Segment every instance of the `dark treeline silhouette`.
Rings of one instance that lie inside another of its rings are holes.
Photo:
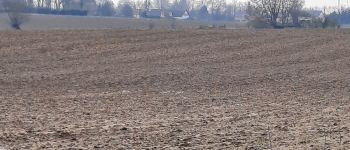
[[[238,0],[233,0],[230,4],[225,0],[144,0],[121,0],[116,4],[111,0],[12,0],[25,5],[23,12],[31,13],[61,15],[94,16],[109,16],[152,18],[168,18],[197,20],[210,21],[231,21],[246,22],[249,27],[260,28],[274,28],[297,27],[332,27],[341,24],[350,24],[350,10],[342,10],[327,15],[324,10],[322,15],[313,15],[312,11],[304,9],[304,0],[273,0],[269,1],[261,0],[250,0],[246,2],[238,2]],[[4,11],[0,5],[0,11]]]
[[[335,20],[340,24],[350,24],[350,9],[344,9],[346,10],[342,10],[338,12],[334,12],[329,15],[329,17],[333,19],[334,20]]]
[[[30,13],[64,15],[73,15],[84,16],[88,15],[97,16],[109,16],[132,17],[137,16],[151,18],[159,18],[172,16],[173,17],[181,17],[184,15],[188,15],[190,19],[207,20],[226,20],[233,21],[238,14],[243,14],[245,11],[245,3],[241,3],[236,0],[233,0],[233,3],[228,3],[224,0],[202,0],[198,1],[190,0],[120,0],[116,5],[113,0],[17,0],[26,4],[25,12]]]
[[[86,16],[88,15],[88,11],[84,10],[59,10],[55,9],[39,8],[30,8],[32,9],[27,9],[26,12],[29,13],[47,14],[60,15],[69,15],[82,16]]]
[[[105,4],[107,0],[16,0],[16,3],[25,4],[25,7],[24,12],[29,13],[47,14],[62,15],[76,15],[81,16],[92,15],[96,15],[99,5],[101,5]],[[0,3],[2,3],[7,0],[0,0]],[[6,10],[0,8],[0,11],[3,12]]]

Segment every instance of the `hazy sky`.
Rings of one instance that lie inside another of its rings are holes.
[[[305,7],[317,7],[332,6],[338,6],[338,0],[305,0]],[[349,6],[348,1],[350,2],[350,0],[340,0],[342,5],[345,6]],[[241,1],[249,1],[247,0],[238,0]],[[226,1],[230,2],[233,0],[228,0]],[[119,0],[112,0],[116,2]]]
[[[332,6],[338,6],[338,0],[305,0],[305,3],[306,7],[317,7]],[[347,3],[347,1],[349,0],[340,0],[342,5],[345,6],[349,5]]]
[[[338,6],[338,0],[305,0],[305,4],[306,6],[304,7],[317,7],[332,6]],[[349,0],[340,0],[342,5],[345,6],[349,5],[348,4],[347,1]],[[243,1],[247,1],[245,0],[240,0]],[[349,1],[350,3],[350,0]]]

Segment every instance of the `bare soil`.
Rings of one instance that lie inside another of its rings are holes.
[[[83,30],[79,31],[50,31],[0,32],[0,149],[153,149],[341,149],[350,149],[350,103],[349,99],[350,85],[350,30],[222,30],[210,31],[204,30],[170,31],[104,30]]]

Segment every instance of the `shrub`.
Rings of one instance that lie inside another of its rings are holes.
[[[323,23],[322,24],[322,28],[334,28],[339,26],[338,23],[337,19],[335,18],[331,18],[333,17],[326,16]]]
[[[7,13],[10,20],[10,26],[13,28],[17,30],[20,30],[21,28],[20,26],[25,22],[28,20],[28,16],[29,15],[25,14],[26,8],[26,6],[24,2],[20,0],[5,0],[1,2],[3,3],[2,4],[6,13]]]
[[[114,6],[114,3],[113,2],[108,0],[109,1],[104,1],[104,3],[99,4],[97,8],[97,15],[102,16],[114,16],[116,13]]]
[[[133,8],[128,4],[124,4],[121,9],[120,12],[122,15],[122,16],[127,17],[133,17],[134,13],[133,15]]]
[[[172,21],[170,26],[172,30],[175,30],[176,29],[176,25],[175,21]]]
[[[149,22],[148,27],[148,29],[151,29],[149,30],[154,29],[155,25],[153,22]]]
[[[266,19],[258,18],[260,17],[255,17],[254,19],[249,21],[247,24],[249,28],[251,27],[259,29],[264,28],[271,28],[271,26]]]

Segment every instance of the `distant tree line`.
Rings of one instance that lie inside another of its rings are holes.
[[[341,10],[338,12],[335,11],[329,14],[329,18],[333,19],[331,20],[336,20],[338,24],[350,24],[350,9],[345,9]]]
[[[260,27],[270,26],[276,28],[282,28],[286,26],[300,26],[299,21],[300,20],[298,20],[302,13],[301,14],[304,4],[304,0],[251,0],[248,2],[247,11],[248,19],[253,23],[251,24]]]
[[[235,20],[237,16],[242,17],[242,14],[248,14],[250,18],[255,17],[255,19],[269,19],[269,23],[273,26],[279,26],[278,20],[279,18],[282,25],[288,24],[291,22],[297,25],[298,15],[304,4],[303,0],[251,0],[247,3],[238,2],[237,0],[233,0],[230,4],[225,0],[148,0],[119,0],[116,6],[112,0],[15,0],[25,4],[25,12],[33,13],[65,15],[76,15],[83,16],[87,15],[110,16],[117,16],[132,17],[135,15],[142,15],[142,11],[153,9],[165,10],[175,12],[186,12],[192,19],[205,20]]]
[[[47,14],[68,15],[77,15],[81,16],[92,15],[96,15],[99,7],[101,9],[101,5],[105,5],[107,3],[112,3],[112,1],[106,0],[14,0],[18,3],[26,5],[25,6],[24,12],[31,13]],[[106,10],[99,9],[99,11],[104,11]],[[6,0],[0,0],[1,1],[8,1]]]
[[[69,15],[76,15],[83,16],[87,15],[110,16],[117,16],[132,17],[140,14],[140,10],[156,9],[172,11],[186,11],[190,15],[192,19],[209,20],[234,20],[235,16],[237,12],[243,12],[245,9],[245,4],[237,2],[237,0],[233,0],[233,3],[227,3],[226,0],[201,0],[197,1],[191,0],[127,0],[120,0],[117,5],[111,0],[15,0],[17,1],[21,1],[21,3],[25,4],[25,12],[32,13],[46,14]]]
[[[335,26],[335,24],[344,23],[350,23],[350,10],[344,10],[340,12],[336,12],[326,15],[324,11],[324,18],[317,18],[312,20],[308,19],[310,16],[304,8],[304,0],[250,0],[247,2],[238,2],[237,0],[233,0],[229,3],[225,0],[119,0],[116,5],[113,0],[0,0],[0,11],[5,11],[9,12],[10,9],[9,4],[13,5],[18,2],[17,13],[19,8],[21,13],[33,13],[46,14],[87,16],[85,15],[105,16],[136,17],[134,16],[146,17],[152,10],[156,10],[163,13],[164,17],[168,17],[170,13],[174,16],[180,16],[186,12],[190,19],[212,21],[228,21],[241,20],[248,21],[248,26],[256,28],[273,28],[296,27],[302,27],[307,22],[311,22],[311,27],[319,27]],[[5,4],[7,7],[1,6]],[[303,18],[301,22],[300,18]]]
[[[325,28],[330,28],[339,27],[340,24],[346,24],[350,23],[350,10],[345,10],[328,14],[325,9],[320,11],[321,10],[308,10],[304,9],[304,0],[249,0],[248,2],[246,11],[247,13],[248,26],[259,28],[274,28],[297,27]],[[309,12],[321,12],[318,16],[314,16]]]

